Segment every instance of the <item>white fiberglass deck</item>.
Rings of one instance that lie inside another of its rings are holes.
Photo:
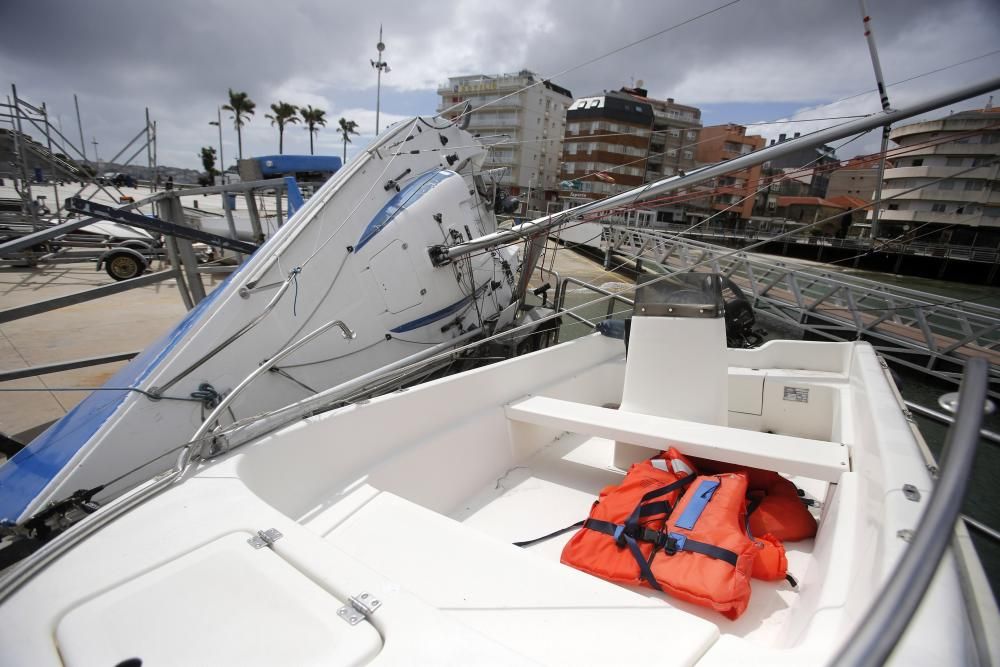
[[[202,466],[194,476],[119,519],[55,563],[6,602],[0,614],[0,663],[58,664],[61,654],[84,664],[162,654],[163,638],[211,629],[216,655],[258,656],[261,663],[281,661],[285,641],[296,641],[294,655],[405,664],[644,664],[652,659],[664,664],[823,663],[848,635],[905,546],[896,530],[916,527],[922,504],[904,499],[901,484],[913,483],[926,498],[931,485],[910,431],[874,354],[866,344],[773,343],[756,351],[730,351],[728,428],[716,431],[717,459],[770,455],[769,462],[801,466],[795,444],[851,454],[819,468],[821,479],[793,477],[809,496],[823,502],[817,539],[785,544],[799,588],[754,580],[750,607],[737,622],[646,589],[621,587],[560,564],[559,553],[569,534],[523,550],[511,542],[535,538],[585,518],[600,489],[621,479],[623,472],[612,465],[614,441],[646,427],[627,417],[607,432],[593,433],[601,407],[620,403],[625,363],[622,342],[594,336],[311,418]],[[962,597],[951,557],[947,557],[923,607],[894,657],[939,663],[965,660],[963,624],[940,621],[962,615]],[[292,589],[312,601],[287,622],[310,624],[284,636],[283,624],[257,631],[251,619],[233,627],[209,616],[233,611],[207,601],[238,585],[261,590],[267,611]],[[364,591],[382,601],[368,622],[377,632],[323,634],[317,616]],[[284,535],[269,548],[242,553],[243,537],[271,527]],[[157,620],[129,637],[116,633],[116,617],[141,612]],[[242,585],[218,574],[230,565],[257,573]],[[787,386],[809,390],[810,402],[782,400]],[[780,445],[778,455],[756,450],[768,436]],[[676,442],[692,444],[702,436],[678,428]],[[184,595],[172,593],[171,576],[185,580]],[[655,452],[648,441],[637,458]],[[525,403],[528,395],[552,400]],[[154,603],[142,592],[157,591]]]

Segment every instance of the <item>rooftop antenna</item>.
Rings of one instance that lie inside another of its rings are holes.
[[[383,71],[388,74],[391,70],[387,62],[383,60],[382,55],[385,48],[383,37],[382,25],[380,24],[379,40],[376,46],[377,50],[377,60],[371,60],[372,67],[377,70],[377,90],[376,113],[376,137],[379,133],[380,129],[380,94],[381,76]]]

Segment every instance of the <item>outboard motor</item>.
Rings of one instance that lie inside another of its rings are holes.
[[[496,200],[494,204],[494,209],[497,214],[511,214],[515,212],[519,209],[521,203],[519,199],[510,195],[508,191],[498,190],[496,196]]]
[[[667,277],[651,275],[642,277],[637,287],[630,330],[621,410],[724,426],[728,424],[728,364],[721,276],[709,273],[685,273]],[[649,449],[616,441],[613,465],[626,471],[631,464],[649,457]]]
[[[735,348],[750,348],[759,345],[763,339],[759,331],[755,329],[756,319],[752,305],[738,286],[730,278],[722,278],[723,289],[722,293],[725,305],[725,323],[727,346]]]

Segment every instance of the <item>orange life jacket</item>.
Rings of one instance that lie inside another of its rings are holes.
[[[782,541],[796,541],[814,537],[817,531],[817,522],[800,498],[796,487],[791,481],[772,471],[692,457],[691,461],[695,464],[700,472],[707,474],[730,472],[743,472],[748,476],[749,484],[748,489],[753,508],[749,515],[749,527],[753,536],[770,535]]]
[[[648,565],[649,571],[661,589],[680,599],[712,608],[735,620],[748,606],[751,593],[750,580],[755,559],[759,551],[745,531],[747,477],[740,473],[725,473],[711,476],[700,476],[694,480],[669,518],[663,532],[666,537],[662,547],[654,553]]]
[[[605,488],[592,506],[590,514],[584,525],[565,546],[560,559],[563,563],[611,581],[636,585],[641,584],[643,579],[639,561],[647,560],[655,547],[655,543],[640,539],[642,531],[648,530],[654,533],[661,531],[669,514],[686,486],[693,478],[694,467],[678,452],[673,448],[655,457],[632,465],[622,482]]]
[[[762,580],[773,581],[784,579],[795,585],[795,580],[788,575],[787,569],[788,565],[783,544],[771,534],[766,534],[762,536],[753,536],[754,545],[758,550],[753,565],[752,574],[753,578]]]
[[[746,476],[736,473],[696,478],[689,462],[672,448],[658,457],[632,465],[621,485],[609,487],[602,491],[583,527],[565,546],[561,559],[563,563],[609,580],[636,585],[645,585],[685,600],[713,608],[734,619],[746,609],[750,595],[750,578],[755,558],[763,546],[755,545],[745,532]]]

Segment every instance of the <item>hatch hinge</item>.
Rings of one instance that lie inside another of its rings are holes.
[[[246,542],[256,549],[259,549],[273,545],[277,540],[283,537],[283,534],[276,529],[273,528],[261,531],[259,530],[256,535],[248,539]]]
[[[369,593],[363,592],[349,598],[349,602],[338,610],[338,615],[352,626],[357,624],[363,620],[370,618],[382,603]]]

